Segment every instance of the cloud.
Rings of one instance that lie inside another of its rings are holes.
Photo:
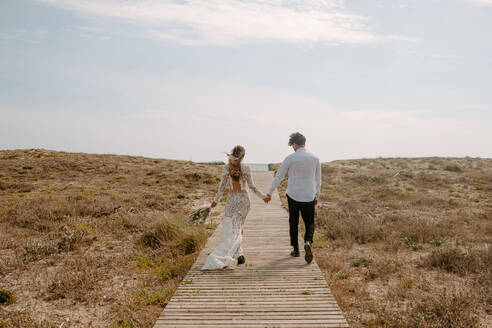
[[[132,154],[164,158],[191,159],[200,161],[223,160],[223,153],[236,144],[243,144],[247,149],[247,162],[278,162],[291,151],[286,145],[288,135],[294,131],[300,131],[308,137],[308,147],[324,161],[346,158],[412,156],[492,156],[488,144],[492,143],[492,133],[486,120],[434,117],[427,112],[391,110],[387,109],[346,111],[320,99],[300,93],[269,88],[197,79],[169,80],[142,76],[114,74],[103,72],[96,76],[90,71],[84,73],[94,77],[98,84],[91,83],[92,87],[105,95],[103,103],[107,110],[103,112],[93,111],[103,105],[95,105],[82,111],[66,110],[53,112],[50,104],[37,106],[35,110],[0,107],[0,148],[27,148],[38,147],[61,150],[100,153]],[[119,108],[121,103],[132,104],[131,108]],[[71,108],[71,103],[61,103],[62,107]],[[22,122],[21,127],[15,122]],[[84,85],[76,86],[85,89]]]
[[[205,0],[171,1],[130,0],[126,1],[104,0],[37,0],[44,3],[92,17],[111,18],[134,24],[137,29],[149,37],[161,40],[171,40],[190,45],[203,44],[226,45],[241,43],[264,42],[308,43],[321,42],[346,43],[368,43],[386,40],[412,40],[414,39],[393,35],[378,35],[373,33],[369,17],[357,15],[346,9],[342,0],[294,0],[290,1],[270,0],[262,1],[256,0]]]
[[[46,39],[49,35],[49,31],[45,29],[41,28],[37,28],[37,29],[33,31],[28,39],[28,42],[36,44],[41,42]]]
[[[492,6],[492,0],[468,0],[466,1],[472,2],[478,5],[485,6]]]
[[[4,32],[0,32],[0,41],[4,41],[13,40],[17,39],[23,35],[24,31],[22,30],[16,30],[18,31]]]
[[[38,28],[34,33],[34,37],[39,40],[44,39],[48,36],[49,33],[48,30],[40,28]]]
[[[28,30],[20,29],[12,31],[6,32],[0,32],[0,41],[6,41],[22,39],[28,40],[28,41],[33,43],[37,43],[48,37],[49,31],[45,29],[41,28],[37,28],[33,30]]]

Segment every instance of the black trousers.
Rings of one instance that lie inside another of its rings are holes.
[[[286,195],[288,200],[289,214],[290,233],[291,245],[295,248],[299,248],[298,238],[299,213],[301,213],[305,226],[304,242],[313,242],[314,228],[315,207],[314,200],[310,202],[302,202],[296,201]]]

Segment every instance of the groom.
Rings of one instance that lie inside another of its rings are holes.
[[[267,193],[266,203],[270,201],[272,192],[276,189],[287,173],[288,175],[288,186],[286,194],[288,200],[290,232],[290,238],[293,249],[291,256],[296,257],[300,257],[298,239],[299,212],[301,213],[305,225],[304,246],[306,263],[311,263],[313,257],[312,252],[312,248],[314,229],[315,206],[319,197],[321,184],[321,168],[319,159],[312,154],[306,151],[305,146],[306,139],[301,133],[297,132],[290,135],[289,144],[295,152],[285,158],[278,170],[276,175]]]

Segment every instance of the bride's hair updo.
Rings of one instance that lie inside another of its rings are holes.
[[[243,173],[241,169],[241,163],[245,155],[245,148],[239,145],[237,145],[232,149],[230,154],[227,154],[229,158],[229,172],[230,176],[234,179],[238,179],[242,177]]]

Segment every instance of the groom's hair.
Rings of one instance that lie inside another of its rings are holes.
[[[306,140],[305,136],[298,132],[295,132],[290,135],[289,141],[288,145],[291,146],[294,144],[296,144],[300,146],[304,146],[306,141]]]

